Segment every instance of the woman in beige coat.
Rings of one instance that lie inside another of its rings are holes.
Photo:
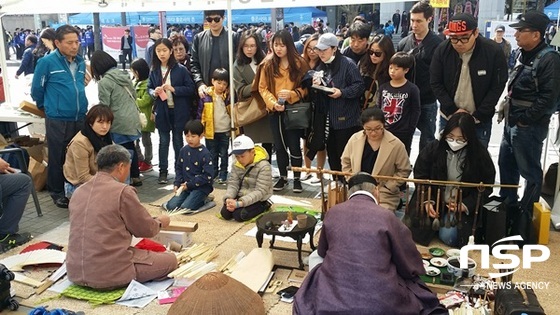
[[[406,178],[411,174],[411,165],[405,148],[402,142],[391,133],[384,129],[385,122],[384,113],[378,108],[368,108],[361,113],[361,122],[364,130],[356,133],[352,135],[345,148],[341,159],[343,172],[349,172],[354,174],[360,172],[365,172],[375,175],[392,176]],[[379,180],[379,204],[383,207],[395,212],[400,200],[400,191],[399,187],[404,183],[403,181],[389,180],[387,181]]]

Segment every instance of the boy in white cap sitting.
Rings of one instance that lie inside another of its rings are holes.
[[[236,159],[231,168],[230,176],[228,177],[227,188],[224,198],[224,204],[221,210],[221,216],[227,220],[234,219],[240,222],[249,220],[269,209],[271,204],[267,199],[271,197],[273,188],[271,168],[266,150],[259,146],[256,147],[252,139],[245,135],[241,135],[234,139],[232,152]]]

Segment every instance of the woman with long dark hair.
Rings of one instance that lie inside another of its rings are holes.
[[[51,28],[45,28],[40,34],[38,42],[36,47],[33,51],[33,61],[34,67],[38,60],[56,49],[54,42],[56,36],[55,31]]]
[[[149,93],[155,98],[154,107],[154,117],[159,136],[159,174],[158,183],[163,184],[167,184],[169,147],[171,142],[170,133],[172,133],[172,141],[175,154],[175,162],[178,159],[180,150],[183,146],[183,129],[187,121],[191,119],[191,108],[195,91],[194,83],[187,68],[177,62],[174,56],[172,42],[164,37],[155,41],[154,45],[154,52],[152,60],[152,67],[149,78],[148,85]]]
[[[258,66],[266,56],[259,46],[259,39],[256,33],[251,31],[243,32],[239,42],[236,58],[234,65],[233,72],[234,86],[236,93],[236,101],[249,99],[252,95],[251,91]],[[243,126],[243,133],[248,136],[256,143],[262,143],[262,147],[267,151],[270,160],[272,153],[272,146],[273,140],[268,117],[264,117],[256,122]]]
[[[86,115],[84,126],[73,138],[67,147],[66,152],[65,162],[63,166],[63,171],[65,179],[65,194],[67,198],[71,198],[71,196],[77,187],[91,179],[97,172],[97,165],[96,158],[97,154],[101,148],[112,143],[111,137],[109,133],[114,117],[113,113],[108,105],[98,104],[89,109]]]
[[[418,179],[425,179],[449,181],[492,184],[495,182],[495,170],[493,162],[487,150],[477,138],[474,118],[469,113],[456,113],[449,119],[439,141],[432,141],[420,152],[414,167],[414,177]],[[474,187],[461,188],[461,194],[451,186],[442,187],[439,207],[435,205],[437,191],[438,187],[431,187],[432,196],[426,196],[422,208],[411,211],[412,223],[411,229],[415,242],[424,245],[428,245],[434,235],[430,223],[427,228],[421,224],[426,212],[432,220],[439,216],[440,225],[438,236],[447,245],[459,248],[467,243],[472,230],[478,194],[478,189]],[[492,192],[492,188],[485,188],[481,204]],[[417,189],[410,203],[412,205],[416,204],[415,200],[419,198]],[[446,228],[445,222],[458,222]],[[439,208],[439,213],[434,210]]]
[[[282,114],[287,106],[297,103],[303,98],[307,96],[307,90],[301,86],[301,81],[309,69],[307,62],[297,53],[290,31],[283,30],[275,33],[271,41],[273,54],[265,59],[259,73],[258,90],[267,108],[273,115],[269,115],[271,128],[274,139],[279,170],[280,178],[272,188],[276,191],[282,191],[287,185],[287,170],[290,157],[292,166],[301,167],[303,162],[300,140],[304,134],[304,129],[287,130],[284,126]],[[294,172],[293,192],[299,193],[303,191],[299,172]]]
[[[373,38],[373,40],[369,46],[367,52],[361,59],[358,65],[360,72],[364,81],[365,89],[364,97],[362,99],[361,104],[363,108],[371,107],[377,105],[378,97],[375,97],[376,92],[381,85],[391,80],[388,72],[390,59],[395,53],[393,42],[389,37],[382,35],[378,35]]]
[[[138,156],[135,152],[135,141],[141,137],[141,128],[136,101],[136,93],[132,81],[126,73],[118,69],[117,61],[110,55],[100,50],[93,53],[91,59],[92,78],[98,82],[98,93],[100,103],[109,105],[114,115],[114,120],[110,130],[112,139],[115,144],[119,144],[131,151],[132,159],[130,173],[132,186],[141,186],[142,184],[140,177],[138,161]]]

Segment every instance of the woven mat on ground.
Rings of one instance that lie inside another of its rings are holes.
[[[257,246],[256,240],[243,235],[253,227],[254,223],[240,223],[233,221],[226,221],[217,217],[221,207],[217,206],[209,210],[198,214],[185,216],[181,215],[173,217],[173,220],[198,222],[200,228],[192,236],[194,243],[217,244],[219,255],[214,261],[219,266],[241,251],[247,254]],[[514,273],[513,280],[518,282],[523,281],[550,281],[549,289],[537,289],[536,293],[540,302],[548,313],[552,314],[556,308],[557,293],[560,289],[560,282],[553,276],[555,271],[560,269],[560,255],[555,255],[555,251],[560,245],[560,233],[551,231],[550,238],[551,257],[545,263],[532,263],[532,269],[521,269]],[[101,314],[105,315],[120,314],[166,314],[170,305],[158,305],[156,301],[151,303],[142,310],[134,309],[118,305],[102,305],[95,308],[84,301],[66,298],[52,300],[42,304],[54,308],[63,308],[77,311],[81,310],[88,314]],[[20,297],[30,297],[22,301],[24,305],[37,306],[36,303],[49,297],[56,297],[57,293],[47,291],[38,296],[32,294],[34,289],[23,284],[11,283]],[[263,301],[268,314],[292,314],[292,305],[287,303],[279,302],[279,296],[273,293],[263,294]],[[297,266],[297,252],[273,250],[273,256],[276,264],[280,265]],[[47,238],[39,236],[35,240],[46,240],[56,242],[57,239],[67,239],[67,226],[62,226],[58,231],[54,230],[46,234]],[[283,288],[292,285],[299,285],[287,281],[290,270],[278,269],[274,277],[275,280],[282,280],[282,285],[278,288]],[[50,271],[39,268],[29,269],[26,275],[40,281],[48,277]],[[161,207],[155,206],[169,200],[172,194],[146,206],[153,215],[162,213]],[[220,205],[223,197],[224,190],[216,189],[213,194],[218,205]],[[23,247],[3,253],[0,258],[20,252]],[[449,248],[437,241],[433,241],[430,247],[436,246],[445,249]],[[296,248],[296,244],[283,242],[280,246]],[[314,204],[315,208],[319,210],[319,200],[306,199]],[[480,257],[479,253],[474,253],[472,258],[480,264]],[[483,275],[494,270],[482,270],[479,267],[478,272]],[[428,252],[426,247],[418,246],[419,252]],[[319,233],[315,237],[315,244],[317,244]],[[511,251],[522,256],[521,251]],[[309,245],[304,245],[304,249],[309,249]],[[269,243],[265,242],[263,246],[267,247]],[[274,207],[281,207],[279,203]],[[490,263],[498,262],[494,260]]]

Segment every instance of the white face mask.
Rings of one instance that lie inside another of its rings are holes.
[[[333,52],[333,54],[328,60],[323,63],[328,64],[333,63],[331,62],[335,59],[335,55]]]
[[[464,143],[458,143],[453,139],[446,139],[447,143],[451,150],[455,152],[460,150],[466,146],[468,142],[465,141]]]

